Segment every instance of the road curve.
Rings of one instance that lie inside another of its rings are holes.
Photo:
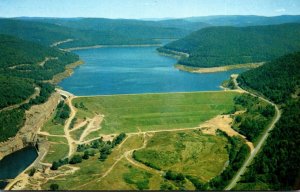
[[[232,75],[233,80],[235,85],[237,89],[246,93],[248,93],[253,96],[257,97],[262,100],[274,106],[275,108],[275,116],[272,121],[269,125],[267,129],[259,141],[257,145],[251,153],[250,155],[239,170],[234,177],[226,187],[225,190],[231,190],[237,183],[241,177],[245,172],[247,167],[250,165],[254,158],[258,153],[262,147],[266,140],[270,134],[270,131],[274,128],[276,123],[277,123],[281,116],[281,112],[276,104],[260,96],[254,94],[242,89],[238,84],[237,80],[238,75]]]
[[[65,101],[68,106],[69,106],[70,110],[70,115],[68,119],[66,121],[64,127],[65,138],[67,139],[68,144],[69,148],[68,157],[71,157],[76,151],[76,144],[75,140],[71,137],[70,132],[70,128],[69,130],[70,125],[76,114],[76,110],[74,108],[72,104],[72,99],[76,97],[72,94],[66,91],[60,89],[56,89],[57,92],[61,95],[65,97]]]

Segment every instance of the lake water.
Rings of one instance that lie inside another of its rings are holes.
[[[85,63],[77,68],[75,70],[72,76],[65,79],[59,84],[63,89],[79,96],[86,95],[100,95],[123,94],[149,93],[172,92],[181,92],[204,91],[220,90],[220,84],[225,80],[229,78],[232,73],[239,73],[244,70],[235,70],[224,72],[205,74],[196,74],[180,71],[172,66],[176,63],[176,59],[159,55],[156,50],[157,47],[121,47],[119,48],[105,48],[81,50],[75,51]]]
[[[11,154],[7,156],[0,160],[0,180],[11,179],[15,178],[15,177],[23,171],[31,164],[32,164],[37,157],[38,155],[36,149],[33,147],[27,147],[23,149],[22,149]]]

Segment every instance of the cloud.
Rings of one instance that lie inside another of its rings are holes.
[[[282,12],[286,12],[286,9],[284,8],[279,8],[281,9],[276,9],[275,12],[282,13]]]

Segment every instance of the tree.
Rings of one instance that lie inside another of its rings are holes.
[[[83,153],[85,154],[81,157],[84,159],[89,159],[89,151],[87,150]]]
[[[99,158],[101,162],[102,161],[105,161],[106,160],[108,155],[105,153],[101,153]]]
[[[28,176],[29,175],[31,177],[35,174],[36,170],[37,169],[34,168],[30,169]]]
[[[79,155],[74,155],[69,162],[71,164],[75,164],[83,162],[82,161],[82,157]]]
[[[50,185],[50,190],[53,191],[57,191],[59,189],[59,185],[55,183],[54,183]]]
[[[52,170],[57,170],[58,169],[60,165],[59,166],[59,162],[55,161],[51,164],[53,165],[49,168]]]

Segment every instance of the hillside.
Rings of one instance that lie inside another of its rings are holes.
[[[281,105],[282,115],[280,119],[267,141],[263,149],[254,160],[254,162],[243,177],[241,182],[237,185],[236,189],[241,190],[245,189],[250,190],[266,190],[270,189],[275,190],[284,190],[299,189],[299,178],[300,168],[299,164],[300,160],[299,148],[300,142],[300,134],[299,130],[300,122],[300,102],[299,97],[300,75],[300,52],[286,55],[266,64],[261,67],[246,72],[240,75],[238,81],[242,87],[260,92],[262,94],[266,97]]]
[[[283,25],[244,27],[212,27],[203,29],[193,33],[190,35],[184,38],[166,45],[162,48],[158,48],[159,51],[169,53],[170,51],[176,51],[188,53],[190,57],[183,57],[179,60],[179,64],[196,67],[215,67],[235,64],[252,63],[269,61],[275,58],[294,51],[300,50],[300,40],[298,37],[300,34],[300,24],[283,24]]]
[[[61,41],[69,38],[72,37],[71,31],[69,29],[59,26],[51,24],[35,22],[31,21],[22,21],[15,19],[0,19],[0,34],[5,34],[15,36],[21,38],[25,40],[31,41],[44,45],[50,45],[55,42]]]
[[[0,33],[16,36],[23,39],[36,42],[45,45],[51,45],[56,42],[72,39],[72,41],[61,44],[59,47],[64,48],[68,48],[84,46],[103,45],[128,45],[141,44],[157,44],[161,42],[155,39],[166,39],[181,38],[187,35],[191,32],[202,28],[208,26],[207,24],[200,22],[190,22],[182,20],[176,20],[156,22],[137,20],[113,19],[89,18],[60,19],[54,18],[17,18],[15,19],[0,19]]]
[[[46,83],[45,80],[51,80],[53,76],[64,71],[66,65],[74,62],[78,60],[78,56],[72,53],[64,52],[57,49],[50,48],[14,37],[5,35],[0,35],[0,83],[1,87],[0,98],[0,134],[1,132],[0,142],[7,140],[7,138],[14,136],[19,129],[23,125],[25,118],[25,110],[27,110],[33,105],[45,102],[54,90],[54,86],[50,83]]]
[[[247,15],[222,15],[218,16],[213,16],[195,17],[185,18],[184,20],[192,22],[203,22],[211,25],[218,26],[246,26],[265,25],[274,25],[288,23],[300,23],[300,16],[298,15],[285,15],[270,17],[265,16]]]
[[[122,34],[126,34],[126,37],[140,39],[179,38],[183,37],[193,31],[209,26],[208,24],[201,22],[190,22],[183,19],[179,19],[158,21],[148,21],[129,19],[117,19],[95,18],[75,18],[71,19],[63,18],[27,18],[27,20],[31,20],[41,22],[49,23],[70,28],[75,29],[83,29],[91,31],[96,31],[98,32],[105,31]]]
[[[85,29],[84,27],[80,29],[75,29],[54,24],[43,22],[34,21],[28,20],[6,19],[0,19],[0,34],[5,34],[15,36],[21,38],[25,40],[32,41],[44,45],[49,46],[57,42],[62,41],[69,39],[72,39],[72,42],[67,43],[63,46],[66,48],[81,46],[90,46],[100,44],[117,45],[121,44],[154,44],[158,42],[151,39],[133,37],[129,37],[125,35],[120,33],[107,30],[100,31],[96,31]]]

